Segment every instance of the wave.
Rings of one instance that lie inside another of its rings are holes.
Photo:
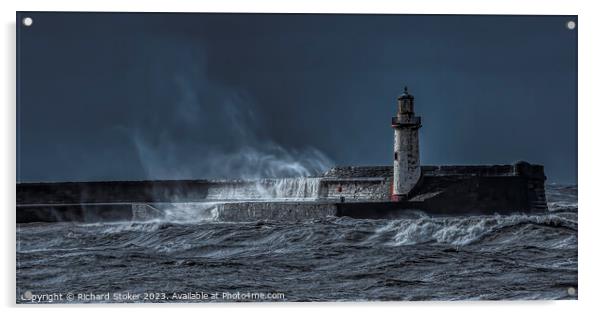
[[[297,177],[295,178],[274,178],[276,179],[267,178],[251,181],[239,183],[231,183],[220,186],[210,187],[207,198],[209,200],[227,200],[231,201],[260,200],[291,200],[295,201],[310,200],[314,200],[318,198],[318,193],[320,185],[320,178],[314,177]]]
[[[99,223],[84,224],[64,223],[51,225],[35,224],[22,225],[19,229],[19,253],[72,249],[86,249],[93,246],[110,249],[151,249],[153,253],[169,253],[190,252],[195,256],[226,257],[243,252],[266,252],[283,253],[316,247],[405,247],[415,245],[454,247],[480,247],[486,249],[533,247],[543,249],[577,249],[577,212],[563,212],[535,215],[488,215],[476,216],[432,217],[418,212],[411,218],[387,220],[372,220],[335,217],[318,218],[295,222],[283,222],[267,220],[244,222],[224,222],[215,220],[214,208],[211,203],[205,203],[201,209],[196,205],[165,205],[166,212],[163,218],[137,222]],[[42,238],[45,242],[32,242]]]
[[[546,194],[548,202],[548,207],[549,211],[554,213],[559,212],[578,212],[578,190],[576,185],[565,185],[551,184],[546,187]]]
[[[333,217],[296,223],[288,223],[265,221],[238,223],[208,222],[198,223],[172,223],[157,221],[153,222],[106,224],[96,226],[86,225],[88,234],[98,234],[110,239],[115,238],[123,242],[122,246],[130,246],[152,248],[159,252],[176,252],[194,249],[205,251],[225,247],[234,252],[265,248],[275,252],[285,252],[304,247],[312,247],[316,245],[345,245],[351,247],[368,247],[377,246],[400,247],[422,244],[444,245],[456,247],[475,245],[496,245],[505,244],[511,246],[522,244],[545,248],[560,249],[576,247],[577,218],[571,214],[550,214],[546,215],[506,215],[451,217],[425,217],[410,219],[382,220],[363,220]],[[226,255],[223,248],[219,255]]]
[[[458,246],[464,246],[472,244],[494,233],[510,227],[522,225],[536,225],[567,229],[573,231],[577,230],[577,220],[555,215],[496,215],[491,216],[456,217],[438,218],[426,217],[418,219],[409,219],[393,220],[376,230],[376,237],[394,234],[388,244],[396,246],[411,245],[430,242]]]
[[[558,212],[578,212],[578,206],[576,202],[558,201],[554,201],[556,202],[549,202],[548,204],[548,208],[549,212],[555,213]]]

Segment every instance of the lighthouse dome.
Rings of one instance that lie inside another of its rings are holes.
[[[410,94],[409,94],[407,86],[404,88],[403,94],[398,97],[398,100],[413,99],[414,99],[414,96]]]

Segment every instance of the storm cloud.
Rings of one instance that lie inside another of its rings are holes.
[[[420,134],[422,164],[479,164],[510,163],[520,160],[543,164],[551,182],[575,183],[577,175],[577,31],[565,28],[571,16],[429,16],[403,15],[206,14],[56,13],[20,12],[17,19],[30,15],[36,22],[30,27],[18,26],[17,181],[69,181],[298,176],[311,174],[334,165],[387,165],[392,161],[392,132],[389,122],[395,111],[395,100],[405,84],[416,98],[416,112],[424,119]]]

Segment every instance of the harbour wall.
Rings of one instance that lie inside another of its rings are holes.
[[[215,219],[221,221],[230,221],[234,222],[241,221],[264,220],[281,221],[299,221],[313,219],[323,218],[337,215],[337,205],[333,203],[315,202],[239,202],[237,203],[228,203],[217,205],[215,212],[216,216]]]
[[[321,177],[309,177],[307,178],[290,178],[247,180],[168,180],[146,181],[107,181],[85,182],[33,183],[17,183],[16,205],[35,204],[72,204],[140,202],[196,202],[208,200],[238,200],[261,199],[314,199],[320,196]]]
[[[392,180],[392,166],[350,167],[335,167],[318,177],[302,178],[264,179],[252,181],[238,180],[190,180],[36,183],[17,183],[17,222],[46,221],[78,221],[131,220],[145,213],[137,210],[162,203],[199,203],[218,202],[217,210],[223,220],[259,217],[264,218],[287,218],[292,220],[326,215],[361,217],[382,217],[391,212],[396,213],[401,210],[418,209],[434,214],[491,213],[545,211],[547,207],[545,192],[545,174],[542,166],[521,162],[511,165],[473,166],[422,166],[420,181],[403,201],[391,202]],[[175,209],[172,213],[180,213],[184,211]]]

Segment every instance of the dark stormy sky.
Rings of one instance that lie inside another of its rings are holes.
[[[30,15],[35,22],[29,28],[18,23],[17,181],[81,181],[301,175],[333,165],[382,165],[391,163],[393,131],[390,126],[397,98],[406,84],[416,99],[416,110],[423,120],[420,138],[422,164],[502,164],[523,160],[544,165],[550,182],[576,183],[577,171],[577,30],[568,30],[565,23],[577,17],[561,16],[457,16],[345,15],[17,13],[17,20]]]

